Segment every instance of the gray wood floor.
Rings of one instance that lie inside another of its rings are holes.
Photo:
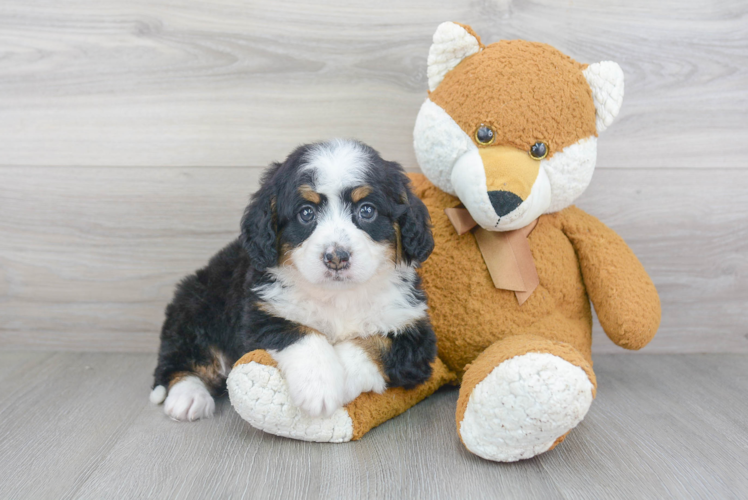
[[[225,398],[219,401],[215,419],[189,424],[173,423],[146,400],[155,356],[151,354],[1,352],[0,357],[0,499],[91,498],[423,498],[748,498],[748,355],[602,355],[595,357],[599,385],[598,397],[585,420],[558,449],[531,460],[513,464],[496,464],[477,458],[462,448],[454,430],[455,389],[443,390],[400,417],[377,428],[359,442],[339,445],[305,443],[267,435],[250,427],[236,415]]]

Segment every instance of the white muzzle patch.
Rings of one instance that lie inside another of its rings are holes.
[[[546,211],[551,203],[551,193],[550,182],[541,163],[538,176],[527,199],[511,212],[503,216],[499,216],[492,205],[488,195],[487,182],[484,165],[476,147],[457,158],[451,174],[451,182],[457,196],[476,222],[486,230],[495,231],[508,231],[518,229],[526,226]]]

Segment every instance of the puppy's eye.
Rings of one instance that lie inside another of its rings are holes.
[[[545,143],[541,142],[537,142],[530,147],[529,155],[536,160],[540,160],[546,157],[548,153],[548,149]]]
[[[307,224],[313,221],[316,217],[316,213],[313,207],[309,206],[305,206],[301,208],[298,214],[298,218],[302,223]]]
[[[361,219],[368,220],[372,220],[376,215],[376,208],[372,204],[366,203],[361,205],[359,209],[359,215]]]
[[[478,129],[475,134],[476,141],[480,144],[484,145],[488,145],[492,143],[495,139],[495,133],[491,128],[483,125]]]

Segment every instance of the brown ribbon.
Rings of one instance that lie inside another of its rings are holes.
[[[522,228],[516,230],[503,232],[487,231],[477,224],[465,208],[446,208],[445,213],[460,236],[472,230],[492,280],[496,288],[514,291],[520,306],[526,301],[539,284],[539,279],[527,238],[537,224],[537,220]]]

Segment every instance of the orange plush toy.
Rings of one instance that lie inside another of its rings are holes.
[[[367,392],[327,419],[310,419],[284,406],[283,382],[271,358],[262,352],[250,353],[238,362],[229,379],[230,398],[241,415],[260,428],[276,434],[317,441],[346,441],[359,438],[373,427],[406,410],[444,384],[458,382],[461,386],[456,412],[457,432],[471,452],[490,460],[513,461],[532,457],[555,447],[585,416],[595,395],[596,381],[591,358],[592,301],[603,329],[616,344],[627,349],[640,349],[652,339],[660,323],[660,302],[652,281],[625,242],[602,222],[571,205],[590,183],[596,160],[597,135],[610,125],[620,109],[623,95],[623,73],[617,63],[580,64],[548,45],[517,40],[484,45],[470,27],[446,22],[437,28],[428,58],[429,94],[415,122],[414,145],[423,174],[411,175],[414,190],[431,212],[436,248],[421,270],[440,353],[430,382],[414,390],[391,389],[380,395]],[[263,401],[283,406],[284,411],[270,409]]]

